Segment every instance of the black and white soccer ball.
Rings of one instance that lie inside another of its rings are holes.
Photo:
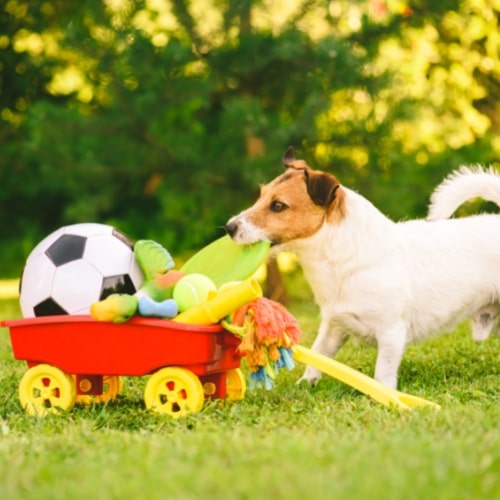
[[[140,287],[144,279],[143,274],[135,260],[132,241],[112,226],[95,223],[81,223],[60,228],[46,237],[33,249],[27,259],[20,282],[20,304],[23,318],[53,315],[63,315],[90,314],[90,306],[114,293],[134,294]]]

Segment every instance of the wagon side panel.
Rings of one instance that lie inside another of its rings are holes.
[[[58,319],[37,321],[21,320],[9,322],[10,333],[14,356],[18,359],[33,363],[47,363],[58,367],[68,373],[119,375],[145,375],[161,367],[171,365],[186,366],[207,365],[224,366],[225,360],[234,356],[234,347],[226,345],[224,338],[227,334],[217,325],[206,327],[196,327],[163,320],[150,320],[135,318],[125,324],[117,324],[95,321],[88,317],[71,316]]]

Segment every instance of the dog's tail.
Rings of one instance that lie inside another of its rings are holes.
[[[437,220],[449,218],[455,211],[461,205],[467,201],[479,197],[487,201],[493,202],[500,206],[500,174],[491,167],[486,169],[481,167],[462,167],[449,175],[435,190],[430,199],[429,212],[426,220]]]

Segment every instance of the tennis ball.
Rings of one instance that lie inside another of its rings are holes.
[[[177,303],[180,312],[183,312],[200,303],[208,298],[210,292],[215,292],[217,289],[212,280],[203,274],[193,273],[185,276],[178,281],[173,290],[173,298]]]

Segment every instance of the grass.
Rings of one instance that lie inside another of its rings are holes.
[[[316,389],[296,384],[303,367],[280,373],[274,390],[250,389],[243,401],[225,404],[214,402],[206,404],[202,412],[177,421],[146,411],[141,397],[146,378],[127,378],[124,392],[115,403],[74,408],[70,413],[32,419],[21,409],[17,397],[18,382],[27,367],[12,357],[7,329],[0,329],[0,498],[5,499],[186,499],[210,498],[239,499],[314,499],[318,498],[367,499],[491,499],[500,497],[500,433],[498,429],[500,364],[499,359],[499,336],[480,344],[474,343],[465,324],[454,333],[409,348],[400,371],[400,390],[440,403],[441,411],[426,409],[402,411],[385,407],[333,379],[324,377]],[[290,285],[294,292],[290,308],[304,329],[303,345],[311,345],[317,326],[317,311],[300,277]],[[350,341],[337,359],[365,373],[372,374],[376,350]],[[20,317],[16,299],[0,299],[0,319]]]

